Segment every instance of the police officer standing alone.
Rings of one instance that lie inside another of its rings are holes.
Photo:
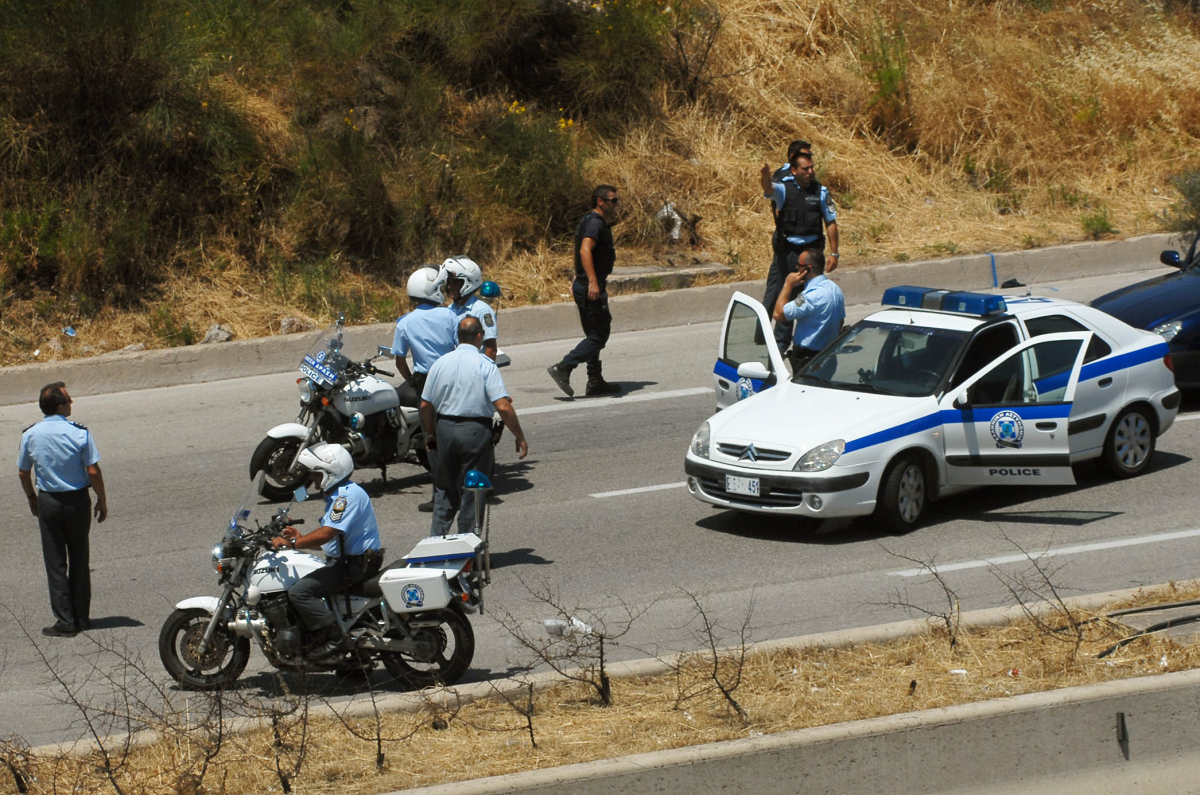
[[[789,148],[790,170],[775,182],[769,165],[764,164],[760,172],[760,182],[764,197],[772,200],[776,208],[773,246],[775,257],[768,275],[767,293],[764,297],[764,305],[771,308],[778,297],[771,294],[774,286],[781,283],[784,277],[796,271],[800,263],[811,252],[823,252],[827,235],[830,249],[828,271],[837,267],[839,245],[836,209],[826,188],[816,181],[812,155]],[[780,350],[784,351],[792,337],[792,323],[776,323],[775,338]]]
[[[792,348],[787,353],[794,374],[836,338],[845,320],[844,297],[839,286],[824,275],[825,259],[821,251],[810,251],[794,273],[787,276],[773,311],[773,318],[781,324],[785,322],[795,324]],[[792,301],[791,296],[802,285],[802,292]]]
[[[308,484],[316,496],[325,496],[326,504],[320,527],[307,534],[300,534],[294,527],[287,527],[271,542],[275,548],[314,549],[320,546],[326,554],[327,565],[299,579],[287,591],[290,600],[309,633],[326,632],[326,642],[308,654],[317,662],[334,660],[350,650],[350,642],[325,599],[341,592],[348,586],[364,577],[373,575],[381,563],[378,523],[369,497],[359,485],[350,480],[354,465],[350,453],[339,445],[320,443],[301,452],[297,463],[308,472]]]
[[[457,512],[459,532],[468,532],[474,527],[475,495],[462,489],[463,478],[470,469],[477,469],[487,473],[492,471],[495,456],[492,444],[492,415],[497,412],[514,437],[519,458],[527,456],[528,446],[515,411],[497,367],[481,350],[484,338],[483,326],[476,317],[467,317],[460,321],[458,328],[459,347],[439,359],[431,368],[422,397],[420,411],[427,444],[431,452],[436,451],[436,465],[434,473],[435,499],[431,535],[447,534]]]
[[[95,519],[102,524],[107,516],[106,491],[94,439],[86,427],[70,421],[72,400],[62,381],[43,386],[38,402],[45,419],[23,431],[18,460],[19,480],[28,500],[31,513],[38,518],[52,611],[57,622],[41,631],[50,637],[69,637],[91,628],[90,613],[91,592],[89,562],[89,535],[92,507],[87,490],[89,486],[96,491]],[[35,471],[37,490],[36,495],[31,470]]]
[[[414,306],[412,311],[399,318],[395,326],[392,348],[397,370],[405,382],[397,389],[403,405],[417,406],[430,367],[436,360],[456,347],[457,317],[450,308],[444,307],[438,270],[431,267],[424,267],[415,271],[407,281],[407,293]],[[412,354],[413,366],[410,371],[406,356]]]
[[[604,380],[599,352],[606,346],[611,332],[611,314],[609,310],[606,284],[615,264],[615,249],[610,227],[618,218],[617,188],[601,184],[593,190],[592,209],[579,221],[574,238],[574,260],[575,276],[572,286],[572,293],[579,312],[585,338],[558,363],[548,368],[549,375],[567,396],[574,396],[574,391],[569,382],[572,371],[581,363],[586,363],[588,376],[585,392],[586,396],[612,395],[621,392],[620,386]]]

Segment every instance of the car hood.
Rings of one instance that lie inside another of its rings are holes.
[[[1092,301],[1091,305],[1135,327],[1150,330],[1161,323],[1169,321],[1200,309],[1200,275],[1188,272],[1173,272],[1107,294]]]
[[[933,399],[928,397],[903,397],[817,387],[810,385],[785,382],[719,413],[710,419],[713,442],[749,443],[794,451],[802,454],[821,444],[837,439],[849,442],[920,415]]]

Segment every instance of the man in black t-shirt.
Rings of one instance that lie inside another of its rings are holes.
[[[587,396],[612,395],[621,392],[620,386],[603,380],[600,352],[606,345],[611,331],[611,315],[609,311],[606,283],[615,262],[615,251],[610,226],[616,220],[618,203],[617,188],[601,184],[592,193],[592,210],[581,219],[576,230],[574,242],[574,259],[575,275],[572,288],[585,338],[557,364],[548,368],[548,373],[565,394],[573,397],[574,391],[569,382],[571,371],[581,363],[586,363],[588,376],[585,392]]]

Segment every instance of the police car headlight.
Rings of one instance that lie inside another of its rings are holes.
[[[710,458],[710,441],[711,431],[709,423],[705,422],[700,427],[693,436],[691,443],[691,450],[697,457]]]
[[[1175,320],[1160,324],[1152,329],[1153,332],[1159,334],[1166,341],[1170,341],[1182,331],[1183,325],[1181,320]]]
[[[311,401],[313,384],[310,380],[303,378],[297,380],[299,390],[300,400],[303,405]]]
[[[221,570],[221,565],[224,559],[222,544],[217,543],[214,547],[213,546],[211,560],[213,569],[219,573]]]
[[[794,471],[813,472],[826,470],[838,460],[844,452],[845,442],[839,439],[821,445],[812,449],[803,455],[794,468]]]

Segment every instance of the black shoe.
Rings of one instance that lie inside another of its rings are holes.
[[[81,632],[88,631],[92,629],[93,625],[90,619],[86,619],[76,623],[76,631]]]
[[[309,658],[317,662],[323,662],[336,660],[342,657],[350,650],[351,646],[349,639],[341,632],[340,628],[335,626],[330,628],[327,641],[309,654]]]
[[[42,629],[42,634],[49,637],[73,637],[79,632],[73,625],[62,623],[56,623],[53,625]]]
[[[431,499],[418,505],[419,512],[432,513],[434,509],[434,500]]]
[[[561,364],[555,364],[548,368],[547,372],[559,388],[569,397],[574,397],[574,390],[569,383],[570,371],[562,368]]]
[[[586,386],[585,397],[612,395],[619,394],[622,390],[619,385],[599,379],[594,380],[589,379]]]

